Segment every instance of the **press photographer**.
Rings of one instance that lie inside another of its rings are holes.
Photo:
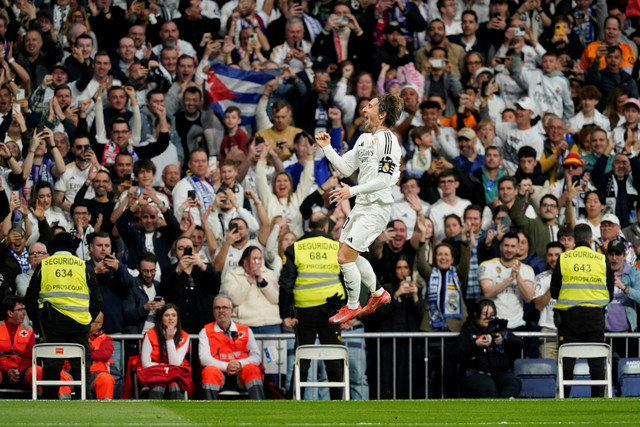
[[[518,396],[522,386],[520,379],[512,373],[512,360],[517,357],[523,346],[523,341],[507,331],[505,319],[498,319],[493,301],[486,299],[482,299],[477,302],[474,312],[469,317],[456,341],[457,358],[460,368],[460,377],[463,397],[472,398],[509,398]]]

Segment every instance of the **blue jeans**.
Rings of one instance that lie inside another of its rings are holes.
[[[276,354],[279,345],[277,341],[271,340],[265,340],[257,342],[262,354],[263,365],[268,369],[270,365],[270,360],[277,360],[278,354]],[[281,334],[281,325],[269,325],[257,327],[250,327],[254,334]],[[277,386],[279,386],[279,374],[271,372],[272,373],[265,373],[264,378],[264,383],[271,382]],[[269,353],[269,357],[267,357],[267,347]]]
[[[351,400],[369,400],[369,387],[366,372],[367,367],[366,352],[364,338],[350,338],[344,340],[349,350],[349,365],[350,387],[350,396]]]

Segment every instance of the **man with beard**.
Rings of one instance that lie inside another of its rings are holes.
[[[169,268],[170,262],[168,254],[174,239],[180,235],[180,226],[174,215],[153,189],[145,189],[139,198],[135,191],[129,194],[128,207],[118,219],[116,223],[120,234],[129,251],[128,260],[130,265],[137,265],[139,257],[145,252],[151,252],[157,256],[160,269]],[[134,215],[140,210],[140,225],[132,225]],[[163,214],[166,225],[162,225],[162,219],[159,212]]]
[[[461,76],[460,70],[462,67],[462,62],[465,55],[465,49],[458,44],[450,42],[446,36],[444,22],[439,19],[435,19],[430,22],[428,32],[430,43],[417,51],[415,63],[418,70],[422,71],[429,52],[435,47],[440,47],[446,50],[448,59],[452,67],[451,71],[459,77]]]
[[[89,173],[87,180],[77,193],[74,202],[84,201],[88,209],[90,218],[89,222],[94,228],[101,215],[101,225],[100,229],[110,233],[113,228],[113,223],[110,222],[110,216],[115,206],[115,202],[108,198],[112,188],[111,178],[109,173],[106,169],[93,170],[93,167]],[[91,188],[94,193],[94,198],[90,199],[86,199],[86,193]]]
[[[139,274],[136,281],[136,286],[129,289],[129,293],[124,303],[125,312],[126,332],[140,334],[154,327],[157,311],[164,306],[164,300],[157,290],[159,283],[155,278],[157,270],[157,258],[153,253],[145,252],[140,255],[138,269]]]
[[[344,176],[351,176],[356,169],[360,170],[358,179],[360,184],[353,187],[341,182],[341,187],[330,192],[331,202],[338,204],[357,195],[356,205],[347,218],[341,234],[338,259],[348,294],[348,302],[337,314],[329,319],[331,323],[345,323],[355,316],[373,313],[379,306],[390,302],[391,296],[381,287],[377,289],[376,277],[370,263],[359,254],[366,251],[376,238],[387,226],[393,201],[392,190],[399,177],[401,152],[400,144],[389,128],[395,124],[403,109],[403,102],[397,95],[385,94],[372,99],[363,110],[365,119],[364,126],[365,133],[358,138],[353,149],[342,158],[336,153],[330,143],[330,135],[326,132],[316,135],[317,144],[322,148],[327,160]],[[367,305],[362,310],[359,301],[361,282],[371,290],[371,296]]]
[[[328,113],[329,109],[335,107],[329,85],[331,81],[327,68],[331,63],[330,59],[326,57],[318,57],[312,68],[314,75],[314,79],[310,90],[299,101],[294,111],[294,117],[296,125],[307,131],[311,135],[321,132],[326,132],[330,125]]]
[[[181,140],[182,149],[185,154],[191,152],[197,148],[205,149],[209,155],[217,154],[217,149],[214,144],[212,133],[204,131],[213,127],[213,117],[202,110],[202,94],[198,88],[192,86],[185,89],[182,97],[183,99],[184,110],[175,114],[175,128]]]
[[[407,44],[407,39],[402,35],[402,30],[396,21],[392,21],[386,25],[383,31],[383,38],[384,42],[374,50],[374,65],[375,75],[379,75],[382,63],[387,63],[392,69],[413,62],[413,54],[409,50]]]
[[[77,193],[86,182],[90,172],[94,167],[96,171],[101,168],[96,158],[95,152],[86,148],[91,146],[88,136],[79,136],[75,138],[71,151],[75,157],[75,161],[68,165],[61,178],[56,182],[55,187],[56,196],[60,201],[64,210],[69,211]],[[85,197],[90,198],[94,196],[94,189],[88,189]]]
[[[504,235],[500,243],[500,257],[483,262],[479,267],[478,278],[484,296],[494,301],[496,305],[496,312],[500,313],[500,317],[508,320],[508,329],[514,329],[525,327],[523,304],[532,300],[534,293],[534,281],[535,277],[533,269],[527,265],[520,263],[517,258],[517,252],[519,245],[519,238],[516,233],[510,232]]]
[[[174,48],[178,50],[178,55],[185,54],[192,57],[196,57],[196,52],[192,44],[184,40],[180,39],[180,32],[175,22],[171,21],[164,22],[159,33],[162,43],[159,44],[153,47],[152,51],[154,55],[159,58],[163,49],[169,49]]]
[[[111,240],[108,234],[103,231],[91,234],[89,244],[90,258],[86,265],[94,268],[99,289],[103,302],[102,311],[104,315],[103,331],[113,337],[124,332],[124,303],[129,291],[135,284],[135,280],[130,274],[125,266],[121,264],[112,252]],[[112,356],[113,361],[109,371],[117,383],[122,381],[122,340],[113,340],[114,350]]]

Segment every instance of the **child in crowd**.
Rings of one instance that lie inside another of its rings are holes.
[[[239,108],[235,106],[230,106],[225,110],[224,117],[225,134],[221,142],[220,153],[220,158],[225,159],[227,155],[231,152],[234,147],[240,150],[245,155],[248,153],[247,144],[250,138],[244,130],[240,128],[241,120],[241,113]]]
[[[414,128],[411,132],[411,138],[415,146],[410,158],[406,163],[405,172],[410,175],[419,178],[429,169],[431,165],[432,155],[431,148],[433,144],[433,140],[432,133],[424,126]]]

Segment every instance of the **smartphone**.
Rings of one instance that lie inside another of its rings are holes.
[[[238,227],[238,223],[236,222],[232,223],[231,223],[229,227],[229,232],[232,233],[237,233]]]
[[[208,168],[211,173],[216,172],[217,168],[218,161],[217,160],[217,156],[209,156],[208,161]]]
[[[91,145],[86,145],[84,149],[85,154],[89,152],[93,151]]]
[[[153,301],[155,302],[159,302],[164,298],[161,296],[155,296]]]
[[[500,220],[501,224],[507,228],[507,231],[510,227],[510,218],[507,216],[502,216]]]
[[[21,105],[19,103],[15,102],[12,106],[12,113],[15,114],[20,113],[21,111]]]
[[[555,27],[555,35],[558,37],[564,37],[565,35],[564,28],[563,24],[556,24]]]
[[[193,253],[193,249],[192,247],[188,247],[184,249],[183,256],[191,256]]]
[[[302,49],[302,41],[295,41],[294,44],[294,48],[297,49]]]
[[[18,89],[16,93],[16,100],[20,100],[25,99],[25,90],[23,89]]]
[[[346,16],[341,16],[339,22],[339,24],[343,26],[347,26],[349,22],[349,18]]]
[[[251,43],[257,40],[258,39],[258,35],[255,33],[251,33],[249,36],[249,43]]]
[[[484,97],[482,98],[487,97],[487,89],[489,82],[490,81],[484,81],[481,85],[481,96]]]
[[[283,147],[285,143],[284,141],[278,141],[276,144],[277,147]]]
[[[429,59],[429,61],[433,68],[443,68],[445,64],[443,59]]]
[[[139,188],[136,189],[136,195],[140,196],[144,192],[144,188],[139,187]]]
[[[22,233],[23,227],[24,218],[23,216],[20,220],[14,221],[12,223],[12,231],[20,234]]]
[[[572,176],[572,183],[577,184],[579,185],[581,180],[581,176],[579,175],[576,175]]]
[[[607,53],[607,54],[611,54],[616,52],[616,46],[608,46],[606,47]]]
[[[501,13],[497,11],[496,12],[492,12],[490,15],[490,18],[499,18],[501,15]]]
[[[515,53],[515,49],[513,48],[509,48],[506,53],[507,58],[508,57],[511,56]]]
[[[196,198],[196,194],[195,190],[188,190],[187,195],[188,198],[195,200]]]
[[[525,30],[521,28],[517,27],[511,27],[514,31],[515,38],[516,37],[524,37],[525,35]]]
[[[281,69],[277,68],[265,68],[264,70],[263,68],[263,73],[267,74],[273,77],[278,77],[282,75],[283,73],[283,71]]]

